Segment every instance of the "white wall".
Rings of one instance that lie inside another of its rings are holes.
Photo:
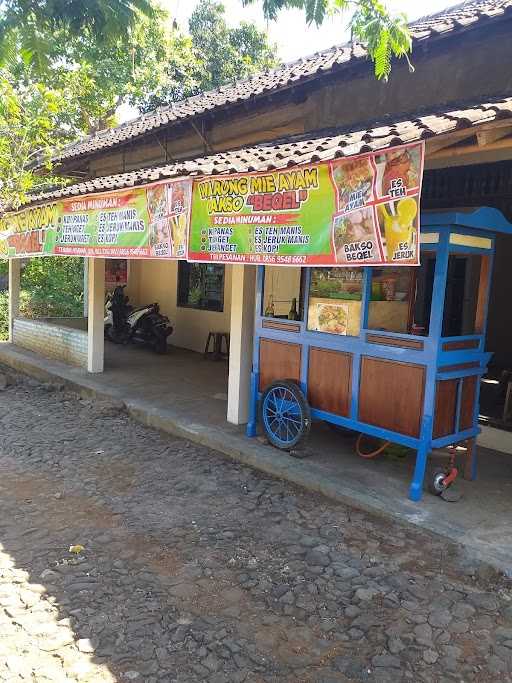
[[[177,307],[177,294],[178,262],[161,260],[131,260],[130,265],[127,292],[133,305],[141,305],[154,302],[159,302],[162,313],[168,316],[174,329],[173,333],[169,338],[170,344],[203,353],[209,331],[218,331],[229,332],[230,328],[231,294],[231,266],[225,266],[224,299],[224,307],[223,312],[213,312],[181,307]]]
[[[14,344],[21,347],[32,351],[43,357],[58,360],[76,366],[87,368],[88,348],[88,336],[87,331],[69,326],[55,324],[44,319],[35,320],[20,318],[15,318],[13,322],[13,332],[12,339]]]

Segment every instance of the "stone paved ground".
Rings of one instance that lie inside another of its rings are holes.
[[[422,532],[389,523],[297,489],[224,459],[219,454],[135,424],[115,406],[82,401],[55,388],[19,377],[0,394],[0,681],[113,681],[246,682],[329,683],[348,681],[512,681],[512,603],[508,585],[498,577],[476,569],[453,547]],[[76,557],[68,551],[72,543],[85,546]]]

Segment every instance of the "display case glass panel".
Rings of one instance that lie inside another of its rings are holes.
[[[306,273],[299,267],[291,267],[265,266],[262,308],[261,314],[266,317],[294,320],[303,320],[303,279]]]
[[[371,283],[371,295],[368,313],[368,329],[381,331],[428,336],[435,264],[435,256],[424,254],[420,267],[398,267],[372,268]]]
[[[442,335],[446,337],[470,335],[476,333],[476,317],[482,256],[476,255],[451,254],[449,258],[445,296]]]
[[[308,330],[340,335],[359,336],[361,321],[363,278],[363,269],[331,268],[312,268],[309,292],[308,319]]]

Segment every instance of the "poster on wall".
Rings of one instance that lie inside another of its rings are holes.
[[[424,160],[424,143],[416,143],[375,153],[275,171],[205,178],[194,181],[188,252],[188,261],[257,264],[339,266],[376,265],[419,265],[419,211]]]
[[[106,259],[105,264],[105,285],[106,289],[111,290],[118,286],[125,286],[128,282],[128,263],[127,259]]]
[[[192,182],[189,178],[156,183],[138,188],[66,199],[8,214],[0,219],[0,256],[13,257],[51,255],[116,258],[155,258],[176,259],[185,258],[192,189]]]

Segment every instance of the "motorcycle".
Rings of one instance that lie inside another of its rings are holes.
[[[117,286],[113,293],[107,296],[105,307],[104,330],[105,338],[117,344],[137,343],[149,346],[158,353],[165,353],[167,349],[167,339],[173,331],[173,327],[169,325],[169,318],[161,314],[158,303],[154,303],[135,309],[129,304],[129,299],[124,292],[124,286]]]

